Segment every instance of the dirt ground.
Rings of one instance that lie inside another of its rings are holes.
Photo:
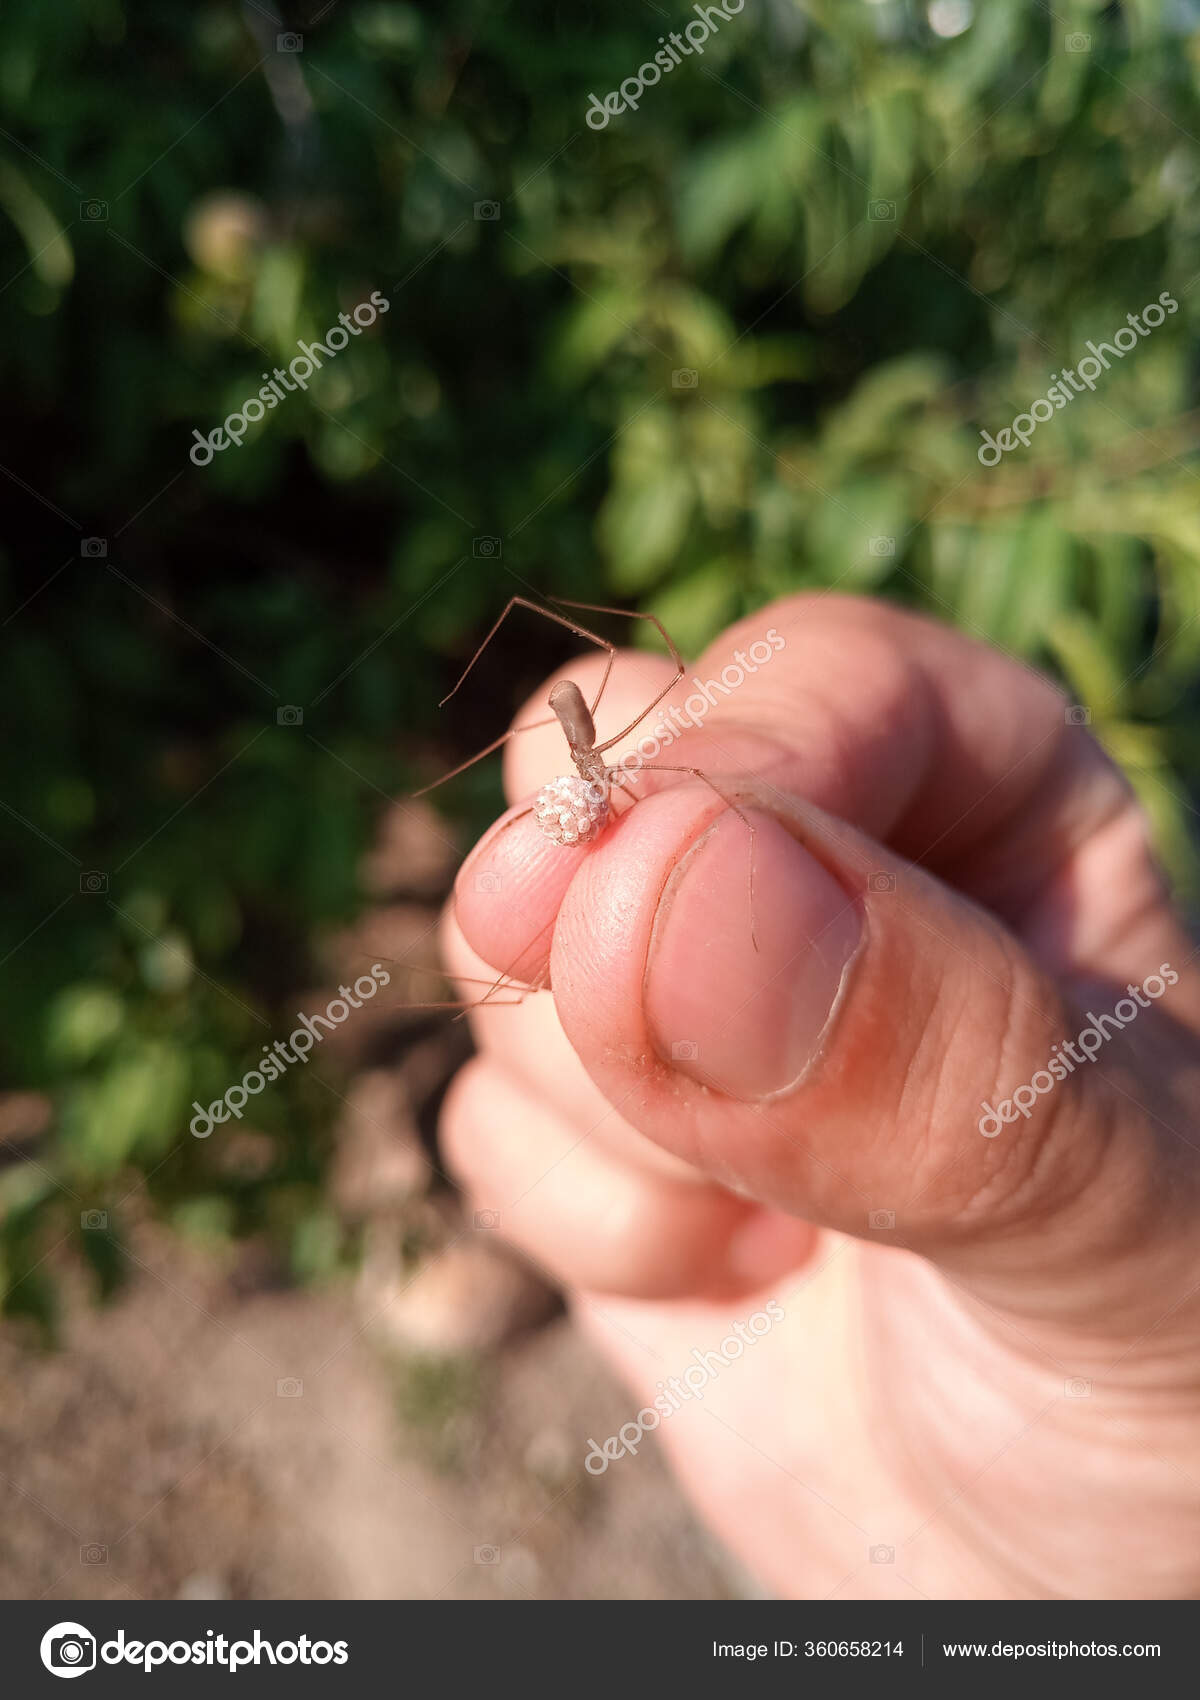
[[[45,1353],[0,1340],[0,1469],[5,1510],[0,1532],[0,1597],[71,1600],[139,1598],[727,1598],[744,1588],[693,1521],[651,1447],[597,1481],[581,1468],[588,1435],[610,1433],[627,1415],[628,1398],[591,1356],[562,1312],[498,1350],[438,1360],[385,1347],[348,1292],[245,1292],[164,1234],[148,1229],[133,1248],[141,1271],[117,1302],[102,1312],[80,1305],[69,1324],[64,1351]]]
[[[124,1244],[130,1278],[115,1301],[100,1310],[73,1291],[70,1265],[55,1274],[68,1300],[62,1348],[44,1351],[13,1326],[0,1330],[0,1597],[57,1599],[732,1598],[751,1588],[692,1519],[651,1444],[599,1480],[582,1468],[590,1436],[606,1437],[629,1417],[629,1399],[575,1333],[556,1293],[470,1219],[439,1168],[433,1132],[438,1094],[467,1047],[465,1027],[406,1014],[404,1004],[438,995],[427,974],[396,973],[392,992],[328,1042],[347,1078],[329,1182],[329,1201],[363,1236],[360,1272],[327,1289],[280,1287],[277,1263],[250,1245],[203,1252],[143,1216]],[[364,880],[376,904],[356,933],[334,942],[324,966],[334,983],[365,952],[425,968],[435,963],[436,918],[452,869],[444,831],[408,806],[387,813]],[[7,1101],[36,1154],[50,1115],[29,1117],[30,1097]],[[236,1149],[249,1161],[257,1135],[242,1128]],[[321,1008],[332,992],[316,989],[302,1007]]]

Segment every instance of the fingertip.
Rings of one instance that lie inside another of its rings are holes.
[[[801,1269],[813,1261],[822,1233],[811,1223],[775,1210],[761,1208],[748,1216],[730,1235],[725,1256],[725,1277],[738,1290],[753,1290]]]
[[[499,971],[528,982],[535,981],[548,962],[554,922],[564,894],[586,850],[553,844],[542,834],[526,805],[510,810],[482,839],[465,861],[455,881],[453,901],[456,920],[470,948]]]

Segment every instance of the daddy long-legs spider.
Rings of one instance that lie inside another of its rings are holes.
[[[701,781],[743,821],[748,833],[748,895],[750,936],[757,950],[753,927],[754,825],[732,796],[697,766],[664,763],[633,750],[614,763],[604,759],[642,726],[682,679],[686,668],[677,646],[656,615],[558,598],[559,606],[577,611],[636,618],[649,622],[659,633],[670,655],[673,673],[626,725],[598,741],[595,717],[611,677],[618,653],[617,646],[574,619],[521,596],[513,596],[500,613],[441,706],[455,696],[506,619],[518,607],[543,616],[606,652],[606,659],[598,687],[589,703],[580,686],[570,678],[560,679],[549,692],[550,715],[509,729],[476,753],[414,794],[422,797],[484,759],[521,733],[559,723],[575,773],[562,774],[544,784],[528,805],[509,818],[513,821],[531,813],[546,841],[565,848],[592,845],[617,815],[616,800],[621,797],[629,807],[638,799],[635,787],[641,775],[679,774]],[[529,982],[517,978],[514,965],[491,984],[482,997],[460,1008],[462,1014],[493,1001],[495,993],[510,992],[520,995],[544,988],[545,979]]]

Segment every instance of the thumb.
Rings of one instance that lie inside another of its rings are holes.
[[[728,1187],[822,1225],[920,1252],[983,1300],[1025,1315],[1122,1334],[1197,1328],[1195,1228],[1198,1182],[1193,1104],[1200,1070],[1200,973],[1148,849],[1143,821],[1122,781],[1045,680],[958,633],[873,604],[828,597],[783,601],[725,634],[691,680],[716,702],[702,727],[664,741],[721,782],[723,794],[653,763],[636,776],[637,802],[589,849],[547,849],[527,809],[507,819],[483,844],[490,896],[460,878],[457,907],[463,930],[484,959],[545,985],[529,941],[553,941],[548,970],[562,1027],[595,1081],[628,1123]],[[536,730],[510,746],[510,796],[523,797],[563,761]],[[784,644],[754,672],[755,642],[767,620]],[[730,701],[721,693],[746,668]]]
[[[992,1305],[1076,1327],[1103,1313],[1106,1328],[1147,1328],[1171,1302],[1163,1281],[1172,1255],[1191,1266],[1195,1199],[1191,1165],[1181,1188],[1177,1141],[1160,1131],[1179,1112],[1146,1086],[1146,1057],[1192,1041],[1170,1029],[1172,968],[1154,961],[1134,1004],[1123,988],[1094,988],[1091,1019],[1073,1007],[1000,922],[935,877],[806,801],[739,785],[741,817],[701,785],[686,783],[644,799],[575,867],[558,911],[550,968],[557,1009],[568,1038],[608,1100],[641,1132],[734,1189],[805,1218],[865,1238],[922,1252]],[[537,831],[528,817],[507,827],[508,853],[522,862],[519,835]]]

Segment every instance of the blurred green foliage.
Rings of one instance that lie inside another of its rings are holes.
[[[433,706],[507,596],[563,594],[654,609],[692,652],[737,614],[797,588],[838,586],[916,603],[1061,673],[1141,788],[1177,874],[1186,876],[1189,798],[1199,770],[1200,534],[1192,417],[1200,260],[1200,6],[1193,1],[750,0],[630,110],[596,132],[583,115],[696,14],[681,4],[349,0],[303,5],[8,0],[0,59],[0,286],[5,340],[3,654],[10,731],[0,754],[4,1078],[54,1096],[48,1147],[0,1172],[12,1307],[49,1314],[43,1257],[75,1235],[105,1290],[115,1276],[122,1199],[142,1176],[156,1207],[190,1233],[272,1232],[304,1273],[328,1267],[339,1246],[319,1191],[333,1097],[299,1067],[253,1104],[274,1155],[253,1177],[232,1175],[185,1130],[192,1100],[215,1098],[291,1025],[314,934],[355,909],[358,860],[382,801],[486,741],[562,650],[528,621],[466,707],[439,722]],[[993,470],[975,452],[1085,352],[1169,289],[1181,310]],[[374,289],[390,302],[376,326],[205,467],[188,448]],[[472,821],[496,801],[494,774],[455,794]],[[92,1207],[111,1214],[103,1234],[78,1227]]]

